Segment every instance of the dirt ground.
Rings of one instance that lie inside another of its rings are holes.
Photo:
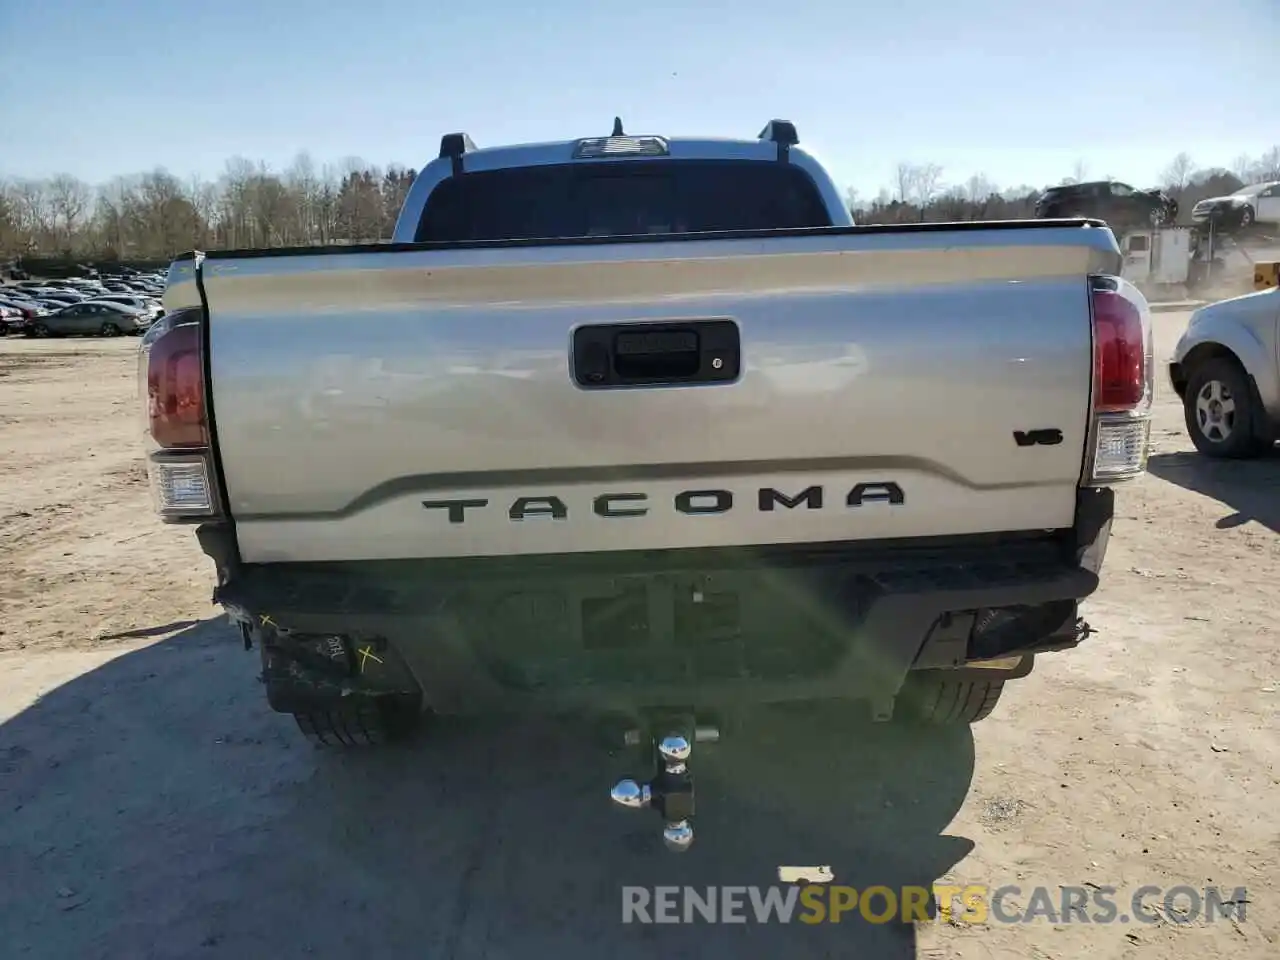
[[[0,864],[0,938],[7,956],[63,958],[220,957],[675,957],[1078,958],[1259,958],[1280,956],[1280,634],[1272,618],[1280,592],[1280,452],[1259,462],[1215,465],[1193,455],[1169,388],[1161,381],[1150,476],[1123,490],[1102,586],[1085,611],[1098,633],[1076,651],[1042,657],[1031,677],[1008,688],[993,717],[971,729],[930,733],[793,716],[700,751],[699,841],[687,857],[671,857],[656,844],[657,817],[610,810],[605,793],[622,762],[563,722],[443,724],[419,742],[370,756],[331,755],[306,747],[288,720],[268,712],[255,678],[258,665],[210,604],[211,570],[189,531],[155,521],[139,456],[132,341],[35,341],[0,339]],[[1248,888],[1244,920],[1159,917],[1157,923],[973,922],[959,916],[923,924],[648,926],[621,924],[621,884],[771,884],[780,864],[831,864],[840,884],[1018,884],[1025,908],[1033,886],[1117,886],[1120,907],[1140,885]],[[1157,314],[1159,356],[1167,356],[1188,315]]]

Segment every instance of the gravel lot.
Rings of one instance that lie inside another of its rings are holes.
[[[1256,958],[1280,956],[1280,736],[1280,634],[1273,624],[1280,580],[1280,452],[1257,463],[1211,464],[1190,453],[1177,404],[1162,381],[1150,475],[1123,491],[1102,587],[1085,614],[1100,632],[1075,652],[1043,657],[1031,677],[1010,687],[993,717],[969,730],[924,735],[844,720],[788,716],[699,753],[699,842],[687,857],[672,857],[656,846],[657,817],[611,811],[605,793],[622,762],[565,722],[444,724],[418,742],[371,756],[329,755],[304,745],[288,719],[269,713],[255,679],[258,663],[210,606],[211,570],[188,529],[164,527],[150,515],[134,397],[133,340],[40,341],[0,340],[0,836],[0,936],[7,956],[63,958],[220,957],[673,957],[1078,958]],[[783,864],[832,864],[838,882],[856,885],[946,882],[1000,885],[1247,886],[1247,919],[1139,924],[933,922],[912,927],[849,920],[834,926],[622,926],[621,884],[770,884]],[[1158,313],[1158,354],[1167,356],[1188,315]]]

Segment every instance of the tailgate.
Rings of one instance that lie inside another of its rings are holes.
[[[223,473],[243,559],[255,562],[494,556],[925,537],[1071,526],[1088,425],[1093,350],[1087,275],[1118,270],[1118,254],[1109,230],[1036,224],[1036,228],[890,232],[830,230],[805,235],[436,249],[372,248],[208,257],[201,272],[209,319],[212,408]],[[712,383],[613,384],[613,357],[604,384],[581,382],[583,359],[571,360],[585,330],[614,352],[641,351],[641,365],[683,342],[680,331],[729,336],[738,359]],[[619,339],[615,325],[648,324],[673,337]]]

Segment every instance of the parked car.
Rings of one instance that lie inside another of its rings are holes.
[[[40,295],[42,299],[60,302],[65,305],[77,303],[88,298],[83,292],[64,289],[53,289],[51,290],[42,291]]]
[[[1272,448],[1280,430],[1280,288],[1271,288],[1204,306],[1195,311],[1177,345],[1169,369],[1170,384],[1183,403],[1186,429],[1197,450],[1208,457],[1240,459],[1258,456]]]
[[[0,303],[0,335],[5,335],[22,332],[25,328],[27,319],[23,311],[17,308]]]
[[[107,292],[105,287],[99,282],[95,280],[72,280],[68,286],[68,288],[91,294]]]
[[[0,298],[9,303],[38,311],[49,311],[61,309],[68,304],[63,302],[46,300],[28,290],[23,290],[12,287],[7,287],[0,291]]]
[[[142,313],[157,316],[162,313],[161,305],[153,299],[139,295],[109,293],[91,298],[88,302],[116,303],[129,307]]]
[[[464,134],[450,134],[408,192],[390,245],[207,253],[172,264],[164,318],[143,338],[138,371],[149,428],[147,461],[163,520],[199,525],[199,544],[218,568],[216,598],[260,651],[266,700],[320,744],[376,743],[407,732],[423,711],[619,710],[672,765],[655,784],[617,783],[614,801],[672,813],[669,784],[692,786],[687,758],[695,712],[776,700],[863,700],[874,718],[969,724],[989,715],[1005,683],[1026,675],[1038,654],[1077,646],[1088,634],[1077,605],[1097,588],[1118,483],[1144,473],[1154,391],[1150,308],[1135,287],[1119,278],[1121,256],[1112,232],[1035,221],[854,227],[834,181],[799,144],[793,124],[773,121],[756,141],[614,136],[478,150]],[[667,826],[667,843],[681,850],[691,839],[683,819]],[[377,336],[351,336],[354,319],[377,326]]]
[[[88,335],[116,336],[123,335],[142,335],[152,324],[152,317],[139,311],[120,304],[96,302],[80,302],[38,318],[28,324],[25,332],[34,337],[53,336]]]
[[[0,296],[0,307],[7,308],[18,315],[20,322],[17,326],[21,327],[49,311],[34,301],[23,298],[6,296]]]
[[[1084,217],[1104,220],[1110,225],[1123,229],[1172,223],[1177,217],[1177,202],[1158,189],[1139,190],[1121,182],[1108,180],[1058,186],[1047,189],[1036,202],[1035,215],[1039,218],[1061,218]]]
[[[1228,195],[1210,198],[1197,202],[1192,211],[1192,220],[1197,223],[1213,223],[1215,227],[1228,230],[1249,228],[1254,222],[1280,225],[1280,181],[1248,185]]]

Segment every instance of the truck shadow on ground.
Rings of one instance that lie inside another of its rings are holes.
[[[223,620],[210,620],[116,659],[59,687],[0,728],[0,852],[0,924],[15,956],[46,957],[556,957],[690,957],[867,956],[888,960],[916,958],[916,932],[911,924],[866,922],[853,910],[838,924],[759,924],[748,905],[746,924],[623,924],[623,886],[774,885],[779,864],[831,865],[840,885],[928,886],[968,853],[973,843],[943,833],[965,798],[973,774],[974,746],[968,728],[920,730],[852,721],[847,714],[785,712],[694,753],[699,795],[696,845],[684,856],[664,851],[656,814],[612,809],[606,794],[615,777],[636,772],[568,720],[442,722],[414,742],[369,754],[320,751],[303,741],[289,718],[270,713],[255,677],[260,664]]]
[[[1268,454],[1253,460],[1216,460],[1191,452],[1153,454],[1148,461],[1148,471],[1161,479],[1218,501],[1233,511],[1219,519],[1215,525],[1221,530],[1255,521],[1280,534],[1280,446]]]

